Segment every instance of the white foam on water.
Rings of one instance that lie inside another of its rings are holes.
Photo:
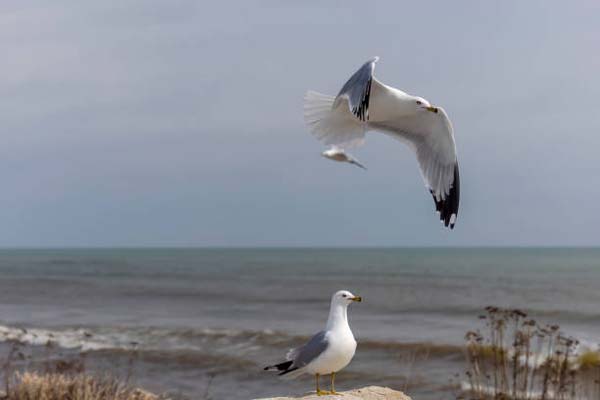
[[[0,325],[0,342],[15,341],[23,344],[27,344],[37,346],[44,346],[50,343],[66,349],[79,349],[82,351],[90,351],[108,349],[131,349],[130,341],[116,340],[117,338],[112,335],[93,334],[89,331],[82,329],[48,330],[49,329],[29,328],[27,329]],[[126,340],[126,337],[121,338]]]
[[[145,350],[182,350],[205,351],[208,345],[215,351],[227,353],[240,354],[258,350],[263,345],[256,342],[261,337],[272,337],[276,339],[281,335],[285,339],[285,335],[269,330],[265,330],[257,332],[231,329],[188,329],[184,330],[153,328],[129,328],[97,329],[69,328],[59,329],[25,328],[12,326],[0,325],[0,342],[16,341],[22,344],[37,346],[44,346],[48,343],[66,349],[78,349],[82,351],[113,350],[131,350],[136,347]]]

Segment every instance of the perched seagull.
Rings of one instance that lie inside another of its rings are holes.
[[[329,96],[312,91],[308,91],[305,96],[304,111],[305,120],[312,133],[326,145],[332,145],[343,149],[363,144],[366,131],[379,131],[405,143],[415,152],[425,184],[432,195],[441,220],[446,227],[453,228],[458,214],[460,191],[459,171],[452,125],[444,109],[432,106],[428,101],[421,97],[414,96],[380,82],[373,75],[378,56],[367,62],[350,77],[336,97]]]
[[[355,165],[361,168],[366,170],[366,167],[360,163],[353,157],[342,149],[335,146],[327,150],[322,153],[322,156],[331,160],[342,162],[347,162]]]
[[[354,295],[345,289],[337,292],[332,296],[329,315],[325,329],[316,334],[303,346],[290,350],[285,357],[287,361],[263,368],[267,370],[275,370],[282,371],[278,374],[290,378],[295,378],[306,373],[315,375],[316,381],[316,395],[331,394],[337,394],[334,387],[335,373],[347,366],[354,356],[357,344],[348,323],[347,314],[348,305],[354,302],[361,302],[362,298]],[[322,391],[319,386],[319,375],[331,374],[331,382],[330,391]]]

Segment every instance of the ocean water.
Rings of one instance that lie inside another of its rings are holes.
[[[283,381],[261,368],[282,359],[288,349],[301,344],[325,325],[331,293],[343,288],[363,297],[363,302],[351,305],[348,318],[359,345],[353,362],[337,376],[337,390],[375,384],[405,390],[416,399],[455,399],[454,375],[464,371],[463,343],[465,331],[481,326],[478,317],[485,306],[519,307],[538,320],[560,324],[563,331],[582,340],[583,345],[594,348],[600,340],[600,249],[501,249],[112,249],[0,250],[0,359],[9,349],[8,339],[20,340],[33,356],[30,367],[48,356],[45,345],[50,339],[55,353],[71,356],[84,352],[88,369],[124,374],[136,348],[132,374],[136,383],[152,391],[173,393],[182,398],[206,398],[246,399],[307,392],[313,389],[313,378],[308,376],[292,381]]]

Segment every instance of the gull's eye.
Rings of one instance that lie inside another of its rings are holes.
[[[423,103],[420,101],[416,101],[417,104],[420,105]]]
[[[347,297],[346,294],[343,294],[342,297],[346,298]]]

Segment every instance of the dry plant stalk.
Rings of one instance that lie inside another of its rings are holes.
[[[85,369],[86,354],[82,352],[76,357],[63,358],[52,341],[48,340],[43,349],[43,358],[38,361],[39,367],[36,371],[27,371],[29,365],[27,361],[32,357],[24,354],[25,349],[20,340],[21,336],[7,341],[10,345],[7,354],[0,361],[4,393],[0,389],[0,400],[157,400],[161,397],[132,387],[130,383],[133,373],[133,367],[137,358],[137,345],[131,351],[127,366],[127,375],[124,381],[111,376],[101,376],[86,374]],[[53,359],[53,353],[59,356]]]
[[[579,374],[582,363],[576,360],[575,351],[579,343],[577,340],[561,335],[557,325],[540,326],[534,319],[528,319],[525,312],[515,309],[503,309],[496,307],[486,307],[486,315],[481,315],[480,319],[485,320],[489,332],[487,337],[478,330],[466,332],[467,390],[472,399],[488,400],[493,399],[538,400],[570,400],[600,398],[600,397],[580,397],[578,391],[592,392],[598,396],[600,389],[600,361],[600,354],[595,361],[586,364],[589,370],[584,377]]]
[[[130,388],[113,378],[107,377],[100,378],[82,374],[70,375],[54,373],[39,374],[26,372],[22,374],[18,373],[14,375],[14,382],[2,400],[62,400],[66,399],[73,400],[157,400],[157,396],[135,389]]]

